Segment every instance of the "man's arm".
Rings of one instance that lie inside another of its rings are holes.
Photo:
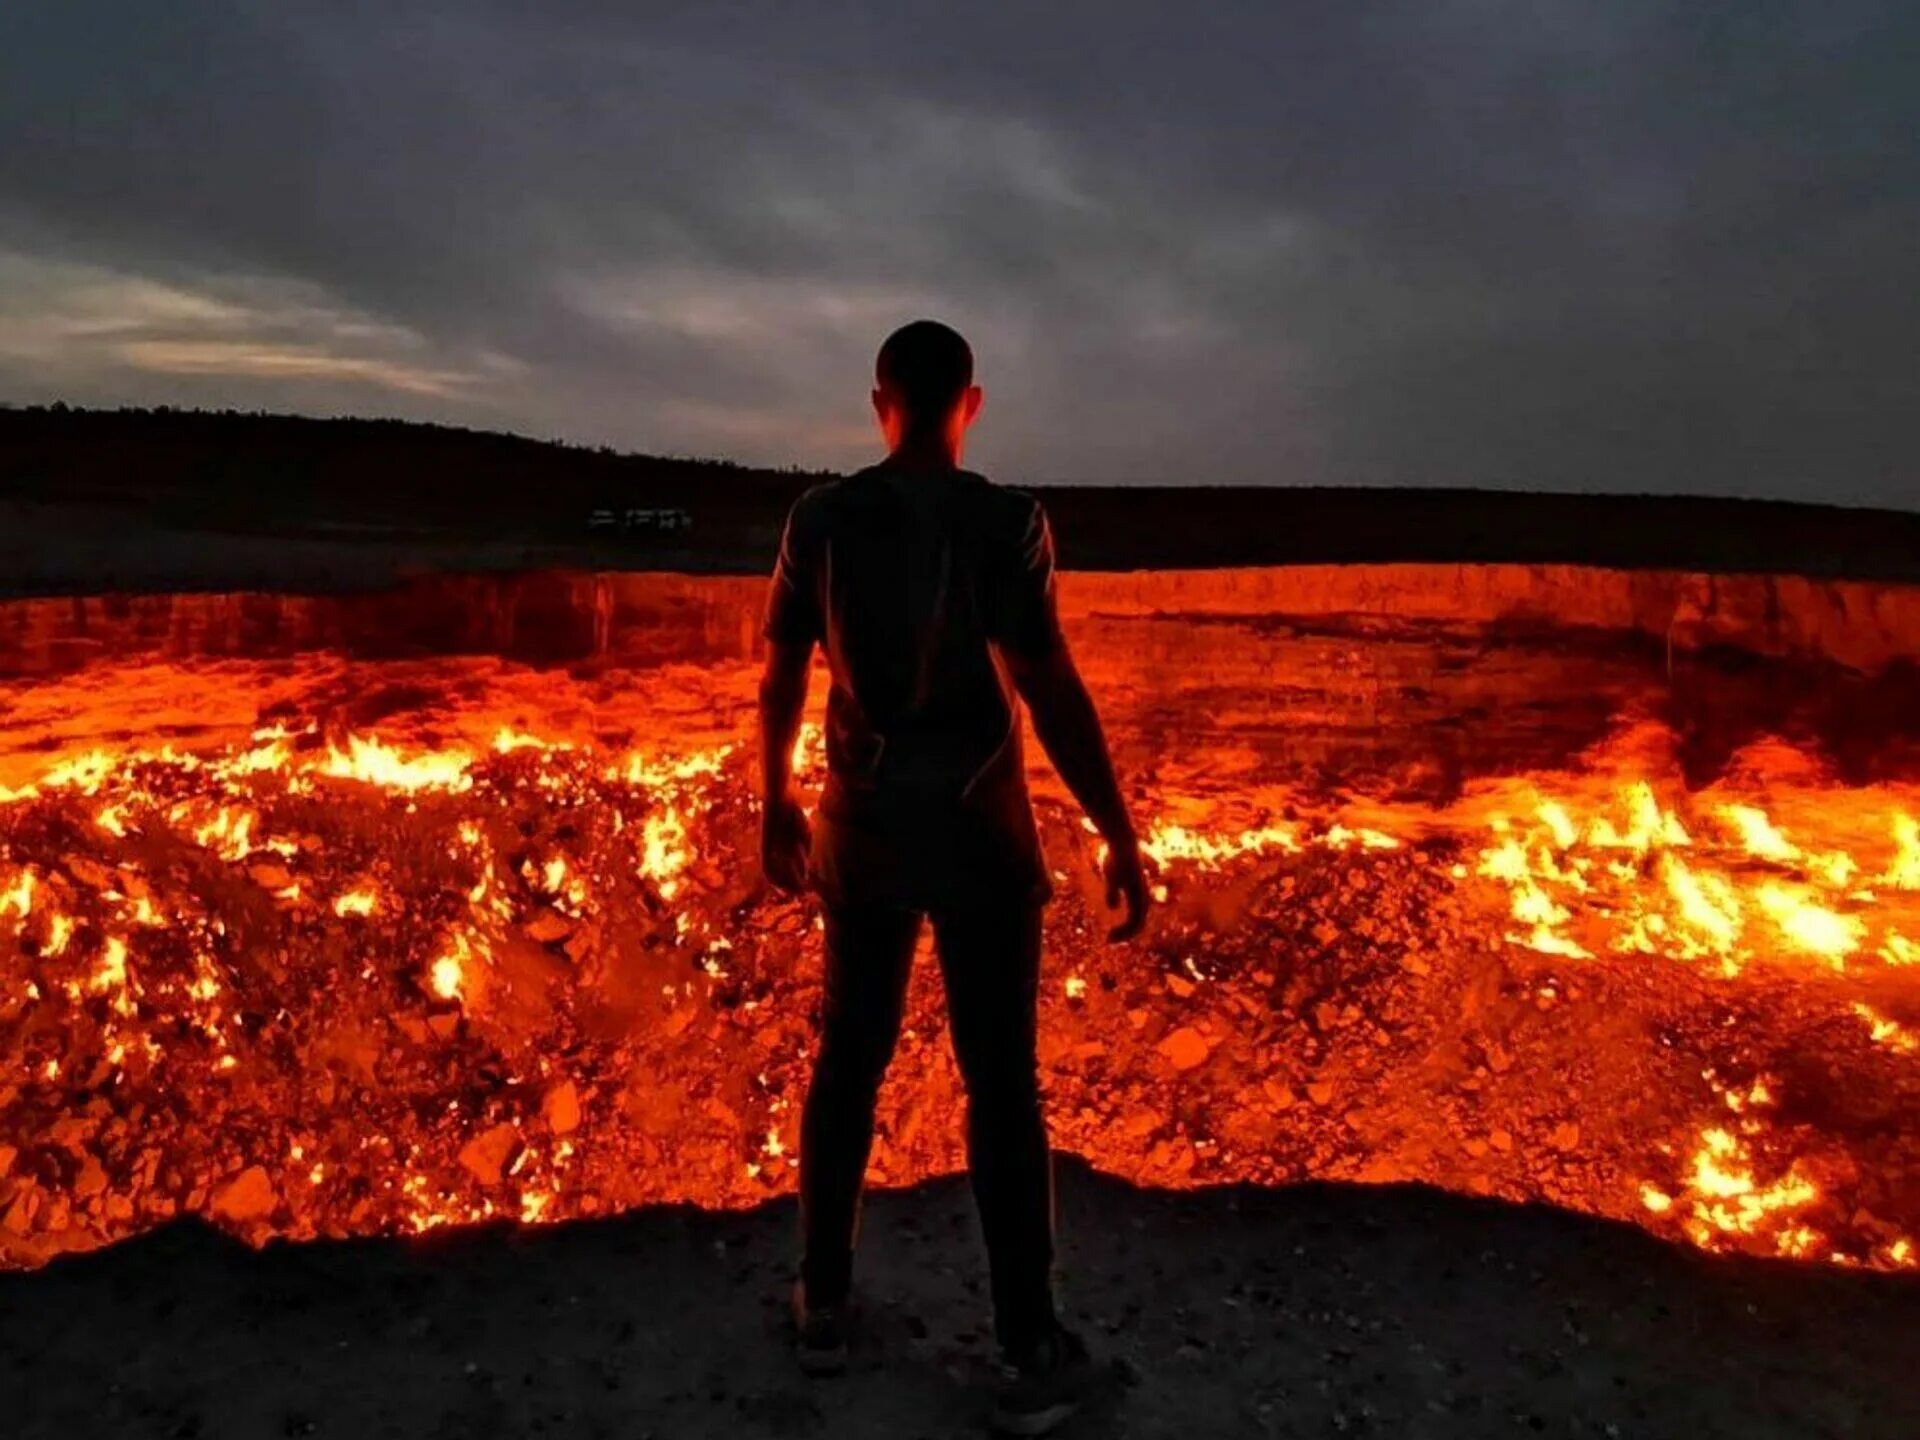
[[[1025,657],[1006,651],[1007,666],[1032,716],[1036,734],[1063,781],[1108,844],[1133,838],[1132,824],[1120,790],[1094,702],[1064,642],[1038,657]]]
[[[799,643],[776,641],[768,644],[767,659],[759,687],[762,798],[774,799],[790,790],[792,757],[807,694],[812,642]]]
[[[1032,716],[1036,734],[1060,776],[1109,847],[1104,867],[1108,904],[1125,904],[1124,917],[1109,933],[1109,939],[1124,940],[1138,933],[1144,924],[1148,895],[1138,841],[1119,786],[1096,707],[1062,637],[1036,655],[1002,649],[1009,671]]]
[[[1027,496],[1027,507],[995,589],[992,631],[1000,654],[1031,713],[1039,740],[1061,777],[1107,844],[1103,868],[1109,906],[1124,903],[1125,914],[1108,936],[1121,941],[1138,933],[1145,921],[1147,891],[1139,844],[1119,788],[1096,708],[1075,665],[1059,622],[1055,590],[1055,555],[1051,529],[1043,505]]]
[[[824,633],[814,581],[816,545],[808,496],[803,496],[789,512],[768,593],[763,635],[769,645],[759,695],[762,796],[762,860],[767,879],[780,888],[796,891],[806,888],[810,837],[807,816],[793,793],[791,781],[792,753],[805,703],[812,652]]]
[[[810,831],[805,813],[793,791],[791,775],[792,758],[807,694],[813,642],[770,641],[759,691],[760,763],[763,807],[762,838],[762,865],[770,881],[782,889],[797,891],[805,889]]]

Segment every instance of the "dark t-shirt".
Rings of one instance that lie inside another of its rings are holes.
[[[869,899],[927,907],[1011,889],[1044,898],[1048,888],[1025,786],[1017,700],[1000,654],[1039,656],[1061,643],[1054,597],[1054,544],[1040,502],[966,471],[908,473],[880,465],[806,492],[789,515],[770,594],[764,634],[787,644],[821,643],[831,673],[826,729],[828,771],[813,859],[816,886],[830,899]]]

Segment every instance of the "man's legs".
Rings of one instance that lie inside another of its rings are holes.
[[[846,1302],[860,1195],[871,1144],[876,1096],[897,1040],[921,916],[905,909],[827,905],[825,911],[826,968],[819,1050],[803,1112],[801,1142],[801,1183],[804,1247],[802,1278],[808,1305],[831,1308]]]
[[[1052,1333],[1055,1325],[1051,1279],[1053,1204],[1050,1159],[1037,1079],[1036,1013],[1041,943],[1041,908],[1022,898],[936,912],[934,920],[955,1050],[968,1092],[968,1165],[988,1249],[997,1338],[1010,1355],[1021,1356]]]

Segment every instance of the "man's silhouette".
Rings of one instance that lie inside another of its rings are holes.
[[[952,1037],[968,1095],[967,1160],[989,1254],[996,1332],[1011,1373],[996,1416],[1003,1427],[1038,1435],[1064,1419],[1086,1393],[1093,1373],[1083,1345],[1054,1318],[1050,1163],[1036,1075],[1035,1033],[1042,908],[1051,892],[1025,784],[1017,697],[1025,698],[1044,749],[1105,840],[1108,900],[1126,907],[1113,939],[1137,933],[1147,904],[1139,850],[1091,699],[1072,661],[1055,612],[1053,540],[1039,502],[960,468],[964,435],[983,401],[966,340],[945,325],[920,320],[893,333],[880,350],[872,399],[890,454],[877,466],[809,490],[791,509],[772,583],[764,633],[770,646],[760,696],[764,793],[763,866],[777,886],[817,891],[824,905],[826,977],[820,1049],[804,1111],[801,1145],[804,1257],[795,1299],[803,1363],[816,1372],[840,1368],[859,1197],[870,1148],[876,1095],[897,1040],[911,961],[923,918],[931,917],[946,991]],[[790,765],[815,644],[824,647],[831,678],[826,724],[827,780],[814,827],[791,790]]]

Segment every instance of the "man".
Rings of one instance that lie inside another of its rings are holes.
[[[824,903],[826,976],[820,1049],[802,1120],[801,1163],[804,1257],[794,1300],[802,1364],[819,1374],[843,1367],[852,1253],[878,1089],[897,1040],[912,956],[923,917],[932,917],[954,1044],[968,1096],[967,1161],[989,1255],[996,1332],[1009,1374],[994,1417],[1003,1430],[1046,1433],[1085,1400],[1095,1380],[1085,1347],[1056,1320],[1052,1292],[1052,1189],[1034,1046],[1042,909],[1051,892],[1025,784],[1018,705],[1023,697],[1047,754],[1104,839],[1108,904],[1125,904],[1111,939],[1131,938],[1143,925],[1147,892],[1138,845],[1092,702],[1071,658],[1056,616],[1051,532],[1038,501],[960,468],[964,438],[982,403],[968,343],[949,327],[923,319],[893,333],[879,351],[872,399],[889,454],[879,465],[805,493],[788,519],[766,614],[767,663],[760,694],[764,796],[763,863],[770,881],[787,890],[815,889]],[[824,647],[831,677],[826,726],[828,777],[813,828],[791,787],[790,766],[815,644]]]

